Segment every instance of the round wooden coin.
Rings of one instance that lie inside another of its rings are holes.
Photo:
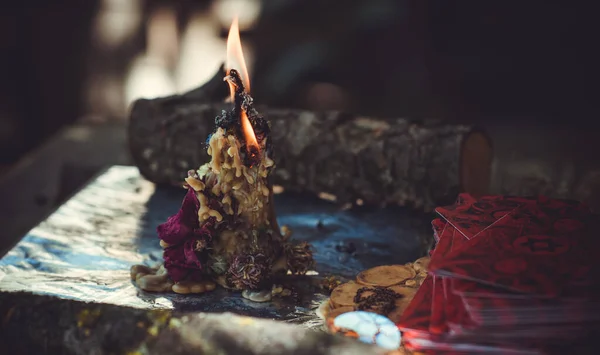
[[[384,287],[396,285],[408,279],[414,278],[416,274],[415,270],[409,266],[401,265],[384,265],[365,270],[358,274],[357,278],[357,282],[363,285],[372,286],[379,286]]]
[[[349,282],[338,286],[333,290],[330,296],[330,302],[333,308],[345,306],[354,306],[355,304],[354,299],[358,290],[364,286],[353,282]]]

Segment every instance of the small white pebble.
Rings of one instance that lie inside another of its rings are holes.
[[[252,301],[257,302],[267,302],[271,300],[272,296],[271,290],[253,291],[248,290],[244,290],[242,293],[242,297],[243,297]]]

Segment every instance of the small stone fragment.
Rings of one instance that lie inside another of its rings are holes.
[[[333,276],[328,276],[330,277],[325,277],[321,282],[321,286],[326,292],[331,293],[335,288],[341,284],[341,281],[337,279]]]
[[[426,272],[430,261],[430,257],[426,256],[418,259],[413,263],[413,266],[416,272],[419,273],[424,271]]]
[[[255,302],[267,302],[271,300],[272,299],[272,295],[270,290],[254,291],[248,290],[244,290],[242,293],[242,297]]]
[[[291,229],[286,225],[282,225],[284,226],[281,226],[280,231],[281,235],[283,236],[285,240],[289,239],[290,236],[291,238],[292,233]]]
[[[162,292],[169,291],[173,286],[173,282],[167,277],[169,276],[165,274],[161,275],[154,274],[150,275],[146,275],[136,278],[136,284],[142,289],[146,291],[153,292]]]
[[[415,287],[417,285],[417,281],[413,279],[409,280],[408,279],[405,283],[406,286],[411,287]]]
[[[272,290],[272,294],[275,295],[282,293],[283,289],[283,287],[279,285],[273,285]]]
[[[130,274],[131,280],[135,280],[141,276],[151,274],[153,274],[157,271],[145,265],[135,265],[130,268]]]

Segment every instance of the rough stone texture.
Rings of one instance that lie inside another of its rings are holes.
[[[102,304],[90,304],[49,297],[26,294],[5,294],[0,294],[0,314],[3,320],[1,326],[0,347],[6,354],[92,354],[96,355],[111,354],[255,354],[327,355],[340,354],[384,354],[383,350],[342,337],[330,335],[324,332],[270,320],[245,317],[230,313],[212,314],[185,314],[168,310],[145,310]]]

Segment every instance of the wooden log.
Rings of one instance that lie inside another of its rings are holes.
[[[489,188],[492,153],[490,141],[482,131],[463,125],[453,125],[433,120],[381,119],[358,116],[339,112],[316,112],[258,107],[258,111],[271,121],[275,160],[277,165],[273,175],[273,183],[294,191],[305,191],[317,194],[323,193],[341,203],[359,202],[381,206],[392,204],[409,205],[430,211],[437,205],[453,202],[459,192],[464,191],[477,195],[488,193]],[[217,85],[216,78],[195,92],[205,92],[195,98],[184,95],[150,100],[144,99],[136,101],[132,108],[128,133],[132,158],[144,177],[158,184],[181,185],[188,169],[195,169],[208,160],[205,141],[214,128],[214,118],[224,109],[230,108],[230,104],[214,103],[226,97],[214,89]]]

